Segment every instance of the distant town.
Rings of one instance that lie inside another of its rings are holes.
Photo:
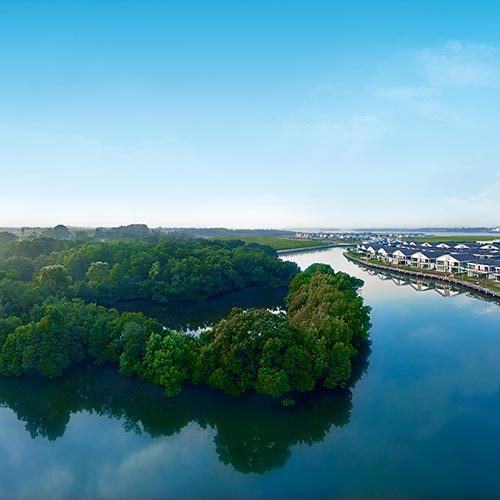
[[[460,242],[444,241],[431,242],[427,241],[422,242],[410,240],[387,240],[383,242],[373,243],[367,242],[358,244],[356,248],[359,254],[370,260],[403,268],[416,269],[452,274],[457,276],[462,275],[471,278],[483,278],[500,283],[500,240],[483,241],[479,238],[475,241]]]
[[[10,233],[21,239],[28,239],[40,237],[48,237],[64,239],[78,239],[95,238],[110,239],[137,238],[163,234],[173,234],[182,236],[210,238],[267,237],[294,239],[299,240],[310,240],[327,243],[341,242],[345,243],[374,242],[384,243],[388,241],[420,238],[431,235],[494,235],[500,233],[500,226],[494,227],[460,228],[427,228],[409,229],[399,228],[355,229],[351,230],[331,229],[309,229],[293,230],[271,229],[233,229],[212,227],[208,228],[166,227],[151,228],[144,224],[132,224],[116,227],[78,227],[60,224],[54,227],[8,227],[0,228],[0,232]]]

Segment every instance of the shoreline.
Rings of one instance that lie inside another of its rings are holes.
[[[328,244],[310,247],[303,247],[292,249],[277,250],[277,255],[286,255],[311,251],[315,251],[338,247],[343,248],[353,247],[354,245],[351,243],[331,243],[333,244]]]
[[[374,269],[379,269],[393,273],[430,279],[460,286],[474,291],[482,295],[486,295],[490,298],[500,299],[500,291],[496,291],[471,283],[443,275],[439,275],[423,272],[414,271],[386,266],[365,261],[361,259],[348,255],[346,251],[343,255],[348,260],[352,262],[357,263],[366,267]]]

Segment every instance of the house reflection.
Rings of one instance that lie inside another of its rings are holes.
[[[356,263],[358,266],[370,275],[378,278],[383,281],[392,281],[397,286],[407,286],[418,292],[434,291],[444,297],[453,297],[465,293],[466,289],[451,283],[444,283],[440,281],[426,278],[418,278],[407,276],[403,276],[397,273],[385,272],[379,269],[375,270],[362,265],[361,263]]]

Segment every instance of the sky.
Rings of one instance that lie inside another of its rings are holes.
[[[0,226],[111,226],[142,222],[154,227],[196,227],[219,226],[245,228],[498,226],[500,221],[500,4],[494,0],[355,0],[71,0],[0,0]]]

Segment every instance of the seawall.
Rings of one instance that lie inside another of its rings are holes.
[[[344,253],[346,259],[372,269],[378,269],[401,275],[412,276],[419,278],[426,278],[460,286],[488,296],[500,299],[500,291],[494,291],[476,284],[443,275],[434,274],[397,268],[371,263]]]
[[[353,247],[354,245],[350,243],[336,243],[334,244],[328,244],[310,247],[306,247],[293,249],[278,250],[277,253],[280,255],[300,253],[323,250],[331,248],[335,248],[339,247],[344,248]]]

